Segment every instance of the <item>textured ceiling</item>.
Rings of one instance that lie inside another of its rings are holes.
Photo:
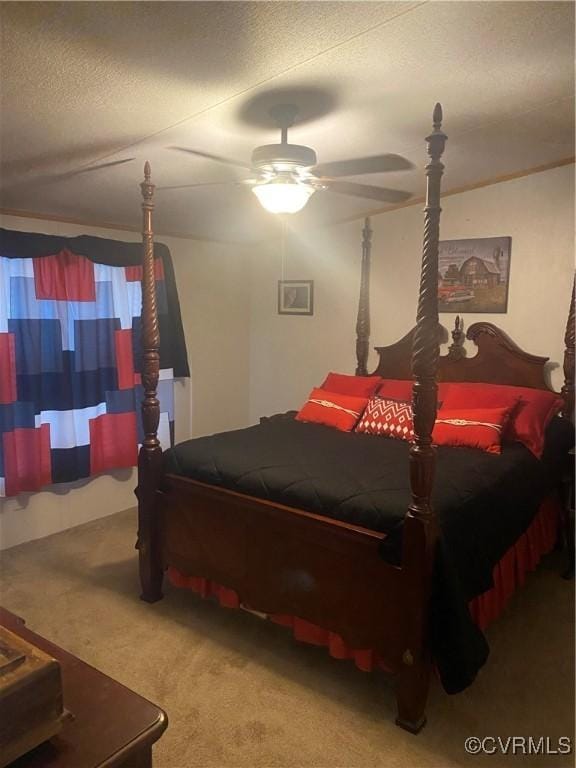
[[[448,190],[565,159],[574,154],[574,5],[570,2],[308,2],[100,2],[66,3],[2,2],[0,8],[2,27],[0,71],[0,204],[3,208],[126,226],[139,226],[139,189],[143,162],[150,159],[156,184],[169,185],[241,179],[244,171],[176,153],[169,146],[186,146],[247,161],[255,145],[278,141],[276,132],[262,123],[258,98],[295,90],[309,119],[292,130],[290,140],[315,147],[321,162],[386,152],[402,153],[418,166],[414,171],[362,177],[355,180],[423,193],[424,141],[435,100],[443,102],[448,143],[444,189]],[[275,234],[279,221],[263,210],[247,187],[215,187],[157,192],[156,230],[228,241],[258,241]],[[380,204],[325,192],[314,195],[306,209],[289,222],[296,228],[362,215]],[[89,166],[132,157],[134,162],[89,172]]]

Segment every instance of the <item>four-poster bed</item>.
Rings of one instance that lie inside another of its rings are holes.
[[[178,457],[174,453],[165,467],[157,438],[158,406],[156,397],[159,340],[154,292],[153,247],[151,220],[153,187],[147,163],[142,187],[144,220],[143,329],[144,439],[139,458],[139,550],[142,599],[153,603],[162,597],[163,572],[169,568],[184,577],[204,577],[234,593],[244,605],[262,613],[294,617],[337,634],[350,648],[375,650],[382,665],[397,676],[398,725],[417,733],[424,724],[435,631],[430,624],[431,605],[447,608],[434,592],[447,573],[438,571],[442,545],[437,514],[432,504],[436,456],[432,440],[438,400],[438,382],[491,382],[546,390],[544,367],[547,359],[525,353],[492,323],[474,323],[466,335],[479,347],[475,357],[467,358],[463,350],[464,333],[458,320],[448,354],[440,357],[437,290],[441,163],[446,137],[441,128],[442,112],[438,104],[434,111],[432,132],[427,138],[429,161],[426,167],[427,189],[422,266],[416,328],[394,345],[376,348],[380,360],[373,375],[396,380],[413,379],[414,440],[409,447],[409,473],[411,500],[401,522],[399,545],[394,558],[383,558],[383,549],[395,536],[341,516],[319,513],[277,497],[267,498],[189,476],[174,470]],[[363,231],[362,274],[357,326],[357,376],[367,376],[369,344],[369,283],[371,232],[368,220]],[[566,417],[572,414],[575,384],[570,364],[574,354],[574,334],[566,331],[566,381],[562,392]],[[228,434],[241,445],[262,436],[262,426]],[[366,446],[367,437],[340,433],[338,441],[355,440],[354,446]],[[444,479],[449,462],[444,449],[439,473]],[[487,652],[476,636],[480,667]],[[227,436],[188,441],[196,446]],[[398,441],[374,438],[391,444]],[[275,430],[278,421],[269,420]]]

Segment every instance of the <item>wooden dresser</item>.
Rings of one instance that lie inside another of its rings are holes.
[[[26,628],[23,620],[0,607],[0,624],[52,656],[61,663],[64,707],[70,712],[59,734],[12,763],[11,768],[152,768],[152,746],[161,737],[167,726],[167,717],[164,711],[144,698]]]

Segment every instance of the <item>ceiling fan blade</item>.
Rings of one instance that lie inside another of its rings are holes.
[[[58,175],[61,177],[66,177],[73,176],[84,173],[89,172],[96,171],[116,166],[125,164],[131,162],[135,160],[135,158],[124,158],[126,159],[112,161],[82,168],[78,170],[72,171]]]
[[[33,183],[48,183],[66,180],[82,174],[105,169],[125,164],[134,161],[136,158],[124,158],[126,159],[112,161],[89,166],[74,170],[61,173],[50,174],[46,174],[36,178]]]
[[[199,157],[228,165],[239,167],[251,170],[252,166],[248,163],[246,163],[210,153],[198,150],[174,146],[168,148],[178,151],[190,154]]]
[[[333,177],[351,176],[384,172],[408,170],[414,167],[406,158],[393,154],[386,154],[349,160],[338,161],[317,165],[312,170],[315,175]]]
[[[247,180],[233,180],[217,182],[212,182],[193,184],[176,185],[166,186],[160,186],[156,187],[156,191],[160,191],[195,188],[200,188],[214,186],[249,185],[257,182],[253,179],[249,179]]]
[[[345,181],[329,180],[322,180],[322,184],[324,185],[331,191],[342,194],[359,197],[368,198],[388,203],[400,203],[405,201],[412,197],[412,194],[404,191],[385,188]]]

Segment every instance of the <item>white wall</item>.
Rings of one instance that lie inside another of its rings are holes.
[[[359,286],[362,221],[307,232],[286,242],[286,279],[313,279],[315,283],[315,309],[313,318],[277,315],[276,282],[280,277],[280,243],[267,244],[253,256],[251,265],[250,392],[250,420],[256,422],[261,415],[299,407],[312,387],[319,384],[329,369],[353,373],[355,366],[355,326]],[[466,326],[480,319],[493,322],[505,330],[519,345],[531,353],[549,356],[552,385],[559,390],[562,383],[563,336],[567,317],[574,264],[574,166],[570,165],[445,198],[442,203],[441,239],[500,236],[512,236],[510,291],[507,314],[465,314]],[[423,233],[422,205],[417,205],[373,217],[372,277],[371,282],[371,346],[393,343],[414,326]],[[454,314],[441,315],[441,323],[450,330],[454,324]]]
[[[168,244],[173,254],[182,315],[188,348],[192,385],[192,435],[196,436],[243,427],[248,423],[249,345],[249,322],[250,318],[248,270],[248,259],[243,247],[212,243],[180,241],[180,248],[169,238],[159,238]]]
[[[173,258],[191,369],[191,379],[175,382],[175,431],[177,442],[192,436],[243,426],[248,418],[248,289],[242,249],[175,238],[159,237],[170,249]],[[79,482],[54,486],[36,494],[22,494],[15,498],[0,500],[0,550],[135,506],[134,488],[136,483],[136,470],[121,470]],[[5,215],[0,215],[0,226],[9,229],[67,236],[86,234],[131,242],[140,241],[140,235],[134,233]]]

